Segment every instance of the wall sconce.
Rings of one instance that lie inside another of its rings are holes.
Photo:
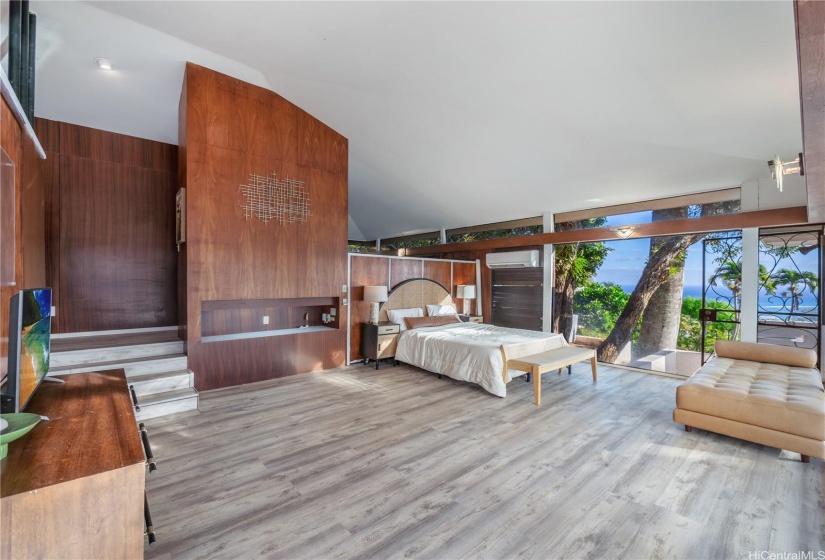
[[[799,174],[800,176],[804,176],[804,169],[803,154],[799,153],[797,159],[787,162],[783,162],[777,155],[773,160],[769,160],[768,163],[772,178],[776,180],[778,191],[783,192],[783,175]]]
[[[364,301],[370,302],[370,317],[369,322],[372,324],[379,324],[379,304],[388,300],[388,291],[386,286],[364,286]]]
[[[632,234],[638,230],[638,226],[627,225],[629,226],[625,226],[610,228],[610,231],[617,234],[620,238],[625,239],[629,238]]]
[[[456,292],[456,297],[463,300],[463,315],[470,315],[470,301],[476,298],[476,285],[458,285]]]

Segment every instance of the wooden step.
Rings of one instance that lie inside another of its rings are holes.
[[[140,397],[185,389],[193,388],[194,384],[193,373],[189,369],[158,373],[152,373],[130,377],[127,376],[127,380],[130,386],[134,387],[136,394]]]
[[[50,368],[64,368],[72,366],[96,366],[102,363],[123,362],[129,360],[160,356],[168,357],[183,354],[184,349],[182,340],[139,344],[123,344],[119,346],[108,346],[69,350],[57,350],[53,347],[50,357]]]
[[[198,402],[198,392],[193,388],[184,389],[149,395],[139,398],[140,411],[136,411],[135,414],[137,421],[143,421],[149,419],[176,413],[188,411],[197,410]]]
[[[164,373],[185,370],[187,366],[187,357],[183,354],[174,354],[157,356],[143,357],[86,364],[50,367],[49,371],[50,375],[59,375],[111,369],[124,369],[127,378],[155,373]]]

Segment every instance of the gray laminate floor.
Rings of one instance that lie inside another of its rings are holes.
[[[571,375],[545,375],[542,407],[533,405],[532,385],[517,380],[508,385],[508,398],[499,399],[478,388],[405,366],[374,369],[360,365],[202,395],[201,412],[148,422],[159,471],[146,479],[159,544],[146,549],[146,558],[268,558],[291,559],[356,558],[702,558],[767,559],[767,553],[814,551],[814,556],[825,548],[824,462],[800,463],[798,455],[696,430],[689,434],[670,420],[677,380],[601,366],[599,382],[592,384],[588,364],[578,364]]]

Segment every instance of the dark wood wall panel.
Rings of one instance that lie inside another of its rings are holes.
[[[21,289],[23,280],[22,235],[20,224],[22,214],[20,200],[22,180],[23,152],[23,132],[4,98],[0,98],[0,147],[15,166],[14,182],[15,208],[1,208],[5,216],[14,216],[17,225],[14,240],[15,252],[14,259],[15,263],[14,286],[0,286],[0,377],[5,376],[8,365],[8,352],[9,302],[14,293]]]
[[[814,0],[796,0],[794,4],[800,88],[805,176],[808,200],[808,221],[816,223],[825,222],[825,127],[823,123],[823,107],[825,107],[825,2]]]
[[[145,168],[168,173],[177,173],[177,149],[175,145],[152,141],[101,130],[64,123],[60,123],[60,154],[70,156],[131,167]]]
[[[44,119],[35,119],[35,129],[48,157],[37,175],[44,197],[45,283],[53,288],[53,302],[57,309],[53,330],[62,333],[177,325],[177,257],[174,244],[174,198],[177,187],[177,146]]]
[[[437,282],[447,290],[451,289],[452,268],[450,262],[442,262],[427,260],[423,261],[423,277],[431,279]]]
[[[47,287],[46,246],[46,230],[45,226],[46,212],[45,204],[47,175],[50,171],[54,162],[41,159],[33,141],[26,135],[23,140],[23,151],[21,197],[21,221],[22,249],[24,265],[23,288],[30,288]]]
[[[176,259],[174,243],[174,197],[176,186],[176,175],[145,168],[131,167],[98,160],[61,155],[60,266],[59,286],[62,296],[57,318],[62,333],[177,325],[176,279]]]
[[[388,288],[393,289],[401,283],[410,279],[423,277],[423,261],[419,260],[401,259],[390,259],[391,267],[391,284]]]
[[[304,337],[320,340],[315,333],[270,337],[250,341],[201,342],[201,337],[228,331],[262,330],[261,316],[270,314],[270,328],[291,327],[306,311],[311,313],[310,325],[320,322],[321,307],[310,305],[286,311],[257,300],[346,297],[341,288],[347,283],[347,139],[277,94],[190,63],[187,67],[180,107],[181,146],[180,185],[187,187],[187,223],[185,257],[179,287],[186,318],[184,330],[189,358],[198,389],[211,389],[288,375],[344,364],[346,326],[340,321],[327,326],[335,328],[321,345],[306,344]],[[244,217],[242,186],[251,174],[266,175],[273,173],[303,181],[310,196],[310,219],[305,223],[282,224]],[[202,310],[216,299],[242,303],[242,310]],[[259,355],[252,361],[246,354],[252,346]],[[210,358],[219,347],[222,359]]]
[[[360,324],[369,320],[369,303],[364,301],[364,286],[389,285],[389,278],[390,262],[387,258],[359,256],[352,255],[350,263],[350,351],[351,360],[356,360],[364,358],[360,352]]]
[[[369,320],[369,303],[363,300],[364,286],[377,285],[390,286],[390,270],[392,281],[392,289],[407,280],[415,278],[426,278],[438,282],[454,296],[456,283],[451,283],[453,266],[459,266],[459,279],[468,284],[475,283],[475,262],[461,263],[453,263],[449,261],[431,261],[390,257],[361,256],[353,254],[350,261],[350,361],[364,359],[360,352],[360,324]],[[461,300],[456,300],[460,312],[461,310]]]
[[[451,293],[456,300],[459,312],[463,309],[463,299],[458,299],[456,295],[457,291],[455,286],[475,284],[476,272],[476,262],[471,262],[465,263],[453,262],[453,287]],[[476,314],[476,300],[472,300],[470,304],[471,313]]]
[[[52,298],[52,304],[56,307],[60,307],[60,293],[57,281],[60,266],[59,257],[60,252],[59,235],[60,191],[59,185],[60,169],[60,122],[36,118],[34,126],[35,132],[46,154],[46,159],[43,163],[42,174],[41,178],[43,183],[44,203],[45,275],[44,285],[53,287]],[[55,318],[52,327],[56,332],[60,332]]]
[[[346,332],[342,330],[331,330],[303,334],[230,341],[201,343],[197,344],[197,352],[189,354],[189,366],[195,373],[196,380],[200,377],[199,390],[209,390],[338,367],[345,361],[345,350]],[[197,372],[206,372],[211,374],[202,376]]]
[[[188,292],[187,273],[187,243],[182,243],[177,248],[177,279],[176,290],[177,298],[178,334],[186,347],[188,343],[188,319],[187,296]],[[177,184],[179,188],[185,188],[186,184],[187,168],[187,146],[188,130],[186,118],[187,114],[187,100],[188,92],[185,73],[179,104],[178,125],[178,155]]]

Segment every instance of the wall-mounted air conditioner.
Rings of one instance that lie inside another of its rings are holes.
[[[534,268],[539,267],[539,250],[530,250],[528,251],[518,251],[494,253],[488,253],[486,256],[486,263],[488,267],[492,269],[507,268]]]

